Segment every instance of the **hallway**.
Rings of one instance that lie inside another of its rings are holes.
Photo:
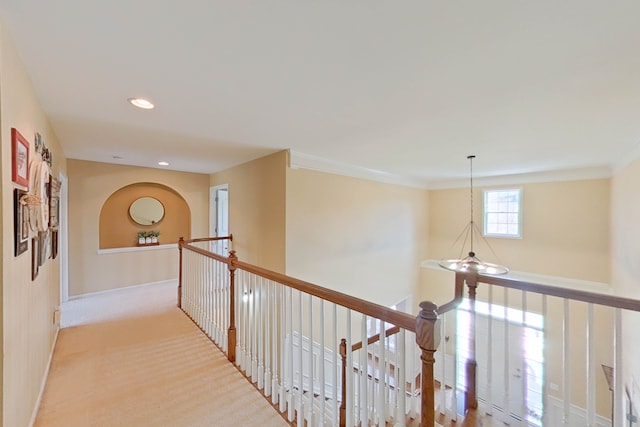
[[[251,426],[259,424],[265,426],[284,426],[288,425],[252,385],[228,362],[226,358],[175,304],[176,296],[175,282],[123,290],[71,301],[63,309],[62,324],[67,326],[60,331],[42,401],[35,425],[39,427],[122,426]]]

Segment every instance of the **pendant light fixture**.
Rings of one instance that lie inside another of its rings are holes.
[[[478,274],[482,274],[499,275],[508,273],[510,269],[501,265],[484,262],[477,257],[474,251],[474,233],[481,235],[474,221],[473,175],[473,160],[476,155],[468,155],[470,166],[470,222],[461,233],[456,240],[457,243],[464,234],[463,249],[467,241],[470,240],[470,250],[465,258],[442,260],[439,263],[440,266],[448,270],[465,273],[469,273],[474,272]]]

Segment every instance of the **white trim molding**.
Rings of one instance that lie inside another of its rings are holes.
[[[640,143],[634,147],[632,151],[626,155],[622,157],[613,165],[612,169],[613,174],[616,174],[635,161],[640,159]]]
[[[516,271],[512,270],[504,276],[512,279],[549,286],[560,288],[578,290],[603,294],[609,295],[613,294],[612,287],[607,283],[583,280],[573,278],[569,278],[557,276],[544,275],[522,271]],[[450,271],[443,268],[439,265],[439,260],[431,259],[421,261],[421,267],[435,270],[446,271]]]
[[[381,171],[335,161],[290,150],[289,155],[289,167],[292,169],[305,169],[329,173],[391,184],[399,185],[408,187],[426,189],[428,188],[427,181],[419,179],[402,176]]]
[[[430,190],[461,188],[468,186],[468,178],[447,180],[429,180],[424,178],[408,177],[336,161],[290,150],[289,155],[289,168],[294,169],[305,169],[385,183]],[[489,186],[518,185],[532,183],[572,181],[596,179],[609,179],[612,175],[612,168],[607,166],[596,166],[576,169],[551,170],[539,172],[481,177],[474,177],[474,182],[481,186]],[[635,157],[640,158],[640,147],[638,147]]]
[[[56,326],[55,332],[50,352],[43,376],[41,382],[40,389],[34,407],[32,411],[32,415],[29,423],[29,427],[33,427],[34,426],[41,403],[44,391],[48,377],[51,365],[54,352],[57,342],[58,336],[60,331],[60,327]]]
[[[98,249],[97,252],[98,255],[118,253],[135,252],[155,250],[159,250],[168,249],[178,248],[178,244],[172,243],[174,244],[166,244],[151,246],[127,247],[116,248],[102,249]]]
[[[100,291],[82,294],[69,297],[69,301],[97,296],[106,294],[110,294],[139,288],[158,285],[169,284],[174,284],[178,287],[178,278],[173,279],[169,279],[161,281],[152,282],[135,285],[127,286]],[[64,304],[62,305],[63,309],[64,309]]]
[[[481,187],[502,186],[506,185],[510,186],[523,184],[553,182],[574,181],[597,179],[607,179],[611,177],[613,171],[608,167],[593,167],[579,169],[557,170],[540,172],[484,177],[474,177],[474,185]],[[434,190],[441,189],[464,188],[468,187],[469,183],[468,177],[464,179],[435,181],[430,182],[429,188]]]

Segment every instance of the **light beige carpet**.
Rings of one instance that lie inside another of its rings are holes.
[[[39,427],[114,426],[286,426],[287,424],[259,393],[226,359],[223,355],[178,308],[166,306],[159,310],[150,310],[149,314],[138,317],[126,317],[62,329],[59,336],[43,398],[35,425]]]

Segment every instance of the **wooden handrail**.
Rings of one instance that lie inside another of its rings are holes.
[[[388,337],[395,334],[399,333],[400,329],[397,325],[385,331],[385,336]],[[379,333],[372,336],[367,339],[367,344],[369,345],[374,343],[380,340],[380,335]],[[352,351],[356,351],[361,349],[363,346],[363,342],[361,341],[352,345]]]
[[[183,240],[184,244],[187,244],[201,242],[215,241],[222,240],[228,240],[233,241],[233,236],[231,233],[229,236],[213,237],[203,238],[199,238],[187,240]]]
[[[365,315],[374,317],[415,333],[415,317],[409,314],[397,311],[393,309],[333,290],[322,287],[293,277],[278,273],[240,261],[236,261],[236,266],[240,269],[260,276],[292,288],[358,312]]]
[[[322,287],[293,277],[278,273],[247,263],[212,253],[203,249],[188,245],[185,240],[183,247],[187,249],[228,264],[236,269],[243,270],[311,295],[366,315],[371,316],[412,332],[415,332],[415,317],[409,314],[400,312],[378,304],[374,303],[349,295]]]
[[[507,276],[496,276],[468,273],[456,273],[456,283],[459,275],[464,280],[475,281],[488,284],[535,293],[601,305],[635,311],[640,311],[640,300],[637,300],[610,295],[572,289],[562,288],[518,280]]]

